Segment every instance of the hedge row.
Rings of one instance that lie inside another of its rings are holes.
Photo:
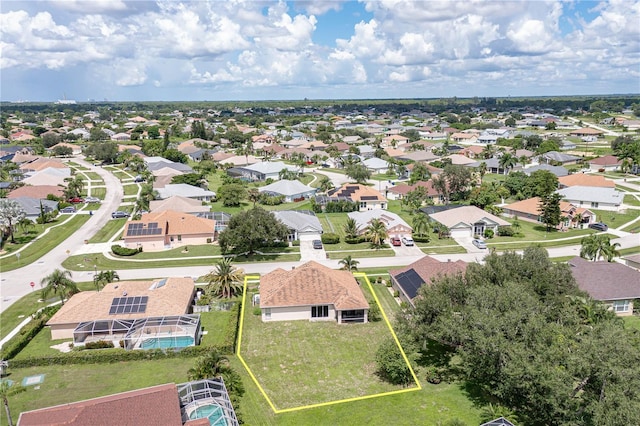
[[[430,242],[430,236],[428,235],[419,235],[413,234],[412,237],[415,242],[426,243]]]
[[[338,244],[340,241],[340,236],[334,233],[323,233],[321,236],[321,240],[323,244]]]
[[[57,305],[45,308],[40,312],[33,315],[33,320],[20,330],[20,332],[3,345],[2,351],[0,353],[0,359],[7,360],[11,359],[23,350],[28,344],[44,327],[50,318],[57,312],[61,305]]]
[[[142,251],[142,247],[135,249],[137,248],[129,248],[123,247],[119,245],[112,245],[111,249],[114,254],[121,256],[132,256]]]
[[[346,237],[345,235],[344,242],[348,244],[357,244],[362,243],[367,241],[367,238],[363,235],[359,235],[361,236],[351,237]]]
[[[230,349],[230,353],[235,353],[236,345],[236,341],[238,333],[240,315],[242,307],[242,302],[238,301],[240,302],[235,303],[231,309],[231,314],[226,328],[222,347]]]
[[[37,366],[58,365],[89,364],[115,363],[126,361],[151,360],[177,358],[191,358],[201,356],[208,352],[213,348],[224,354],[232,353],[233,348],[222,346],[201,346],[188,347],[178,350],[165,350],[160,349],[146,350],[125,350],[120,348],[72,352],[64,354],[38,357],[32,357],[14,360],[10,363],[12,368],[25,368]]]

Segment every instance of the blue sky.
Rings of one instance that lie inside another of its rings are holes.
[[[65,97],[78,100],[213,100],[342,99],[606,94],[640,92],[640,1],[612,0],[607,2],[538,0],[530,1],[416,1],[394,0],[253,1],[233,0],[198,1],[60,0],[17,1],[3,0],[0,15],[0,99],[7,101],[52,101]]]

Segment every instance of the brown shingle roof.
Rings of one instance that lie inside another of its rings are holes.
[[[68,426],[125,425],[147,426],[168,425],[182,425],[182,419],[177,389],[173,383],[156,386],[77,402],[36,410],[21,413],[18,423],[19,426],[70,425]]]
[[[26,197],[40,199],[46,199],[47,195],[51,194],[58,197],[64,197],[64,188],[60,186],[48,185],[43,185],[33,186],[27,185],[15,189],[10,192],[7,197],[12,198]]]
[[[210,219],[202,218],[186,213],[169,210],[163,210],[161,211],[148,213],[141,216],[140,220],[127,222],[124,233],[126,237],[128,234],[128,230],[132,225],[139,224],[158,223],[158,227],[162,228],[164,231],[163,235],[197,235],[209,233],[213,234],[215,229],[215,221]]]
[[[87,291],[78,293],[71,297],[49,321],[47,325],[68,324],[112,318],[123,319],[135,319],[156,316],[181,315],[188,313],[195,290],[194,283],[191,278],[184,278],[175,277],[166,279],[165,285],[151,290],[152,285],[158,281],[124,281],[107,284],[101,291]],[[124,296],[128,297],[139,296],[148,296],[148,302],[145,312],[113,315],[109,315],[109,311],[114,298]]]
[[[429,256],[424,256],[424,257],[413,263],[403,268],[395,270],[390,270],[389,273],[394,278],[403,273],[413,269],[425,283],[431,284],[438,277],[460,273],[464,274],[468,264],[465,262],[460,260],[453,262],[441,262],[436,259]]]
[[[608,187],[615,188],[615,182],[604,177],[599,175],[595,175],[579,173],[569,175],[560,177],[558,179],[559,184],[565,187],[576,186]]]
[[[269,307],[306,306],[324,304],[333,304],[337,310],[368,309],[369,306],[356,280],[349,271],[333,270],[314,261],[310,261],[295,269],[288,271],[277,269],[263,276],[260,281],[260,304],[261,308]]]
[[[575,257],[569,261],[571,272],[577,283],[579,288],[587,292],[593,299],[604,301],[640,298],[640,271],[615,262],[598,261],[596,262],[588,261],[580,257]]]

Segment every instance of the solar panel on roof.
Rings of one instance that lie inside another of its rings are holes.
[[[110,315],[120,314],[139,313],[144,313],[146,310],[148,300],[148,296],[137,296],[133,297],[126,297],[114,298],[112,302],[109,312]]]
[[[418,275],[414,269],[409,270],[397,275],[395,279],[400,287],[402,288],[409,298],[413,299],[417,294],[419,288],[424,284],[424,280]]]
[[[379,198],[376,196],[363,196],[362,195],[361,200],[366,201],[372,200],[376,200]]]

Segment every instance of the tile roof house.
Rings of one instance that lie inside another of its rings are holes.
[[[497,235],[498,226],[508,226],[510,223],[475,206],[462,206],[446,210],[430,214],[429,215],[431,219],[447,227],[450,231],[451,237],[472,237],[476,235],[483,235],[486,230],[493,230]]]
[[[567,169],[561,166],[555,166],[547,164],[534,165],[534,166],[523,169],[524,173],[530,176],[533,173],[539,170],[543,170],[548,171],[552,173],[558,177],[566,176],[569,174]]]
[[[562,220],[557,229],[565,230],[571,228],[582,227],[583,225],[592,223],[596,221],[596,215],[588,209],[576,206],[566,201],[560,201],[561,216]],[[541,200],[538,196],[524,200],[518,201],[502,207],[504,215],[511,217],[516,217],[529,222],[538,223],[542,223],[540,207]],[[581,219],[579,223],[577,221],[578,214]]]
[[[432,179],[428,181],[419,181],[412,185],[401,183],[388,188],[387,192],[390,199],[399,200],[403,199],[408,193],[414,190],[418,187],[422,187],[426,190],[428,198],[435,204],[441,204],[445,198],[433,187]]]
[[[360,184],[352,184],[348,183],[338,188],[328,192],[329,200],[347,200],[358,203],[359,207],[359,211],[363,211],[377,209],[387,209],[387,199],[378,191],[368,186]]]
[[[121,281],[107,284],[101,291],[83,291],[71,296],[51,318],[47,323],[51,330],[51,340],[74,338],[73,332],[80,323],[91,321],[118,319],[116,320],[132,320],[149,317],[157,317],[175,315],[181,315],[189,313],[195,293],[195,288],[193,279],[189,277],[173,277],[155,281]],[[144,309],[131,313],[110,313],[115,298],[148,297]]]
[[[317,188],[310,187],[297,180],[279,180],[263,187],[258,188],[259,192],[277,196],[281,195],[285,197],[285,202],[301,201],[314,196],[317,192]]]
[[[244,179],[252,181],[263,181],[269,178],[278,181],[280,172],[285,169],[294,172],[298,172],[298,167],[290,165],[280,161],[270,162],[272,161],[266,161],[264,162],[258,162],[251,165],[234,167],[227,170],[227,174]]]
[[[573,276],[579,288],[587,293],[594,299],[604,302],[612,311],[621,316],[633,315],[633,305],[634,299],[640,299],[640,271],[616,262],[596,261],[589,261],[580,257],[575,257],[568,262]]]
[[[23,183],[36,186],[41,185],[51,185],[66,186],[66,182],[65,179],[71,178],[71,170],[68,168],[55,168],[49,167],[39,171],[26,173],[24,179],[21,179]]]
[[[572,186],[556,191],[561,195],[562,199],[567,201],[579,207],[585,207],[595,209],[614,211],[618,211],[621,207],[623,200],[624,194],[614,188],[606,187],[576,186]]]
[[[169,210],[165,210],[141,215],[140,220],[127,221],[123,233],[123,240],[126,247],[133,248],[143,247],[143,251],[155,251],[191,245],[201,245],[210,243],[216,239],[215,221],[185,213]]]
[[[615,182],[611,180],[605,178],[605,176],[580,173],[575,173],[570,175],[569,175],[558,178],[559,186],[561,188],[577,186],[604,187],[615,188]]]
[[[623,261],[624,260],[626,265],[633,268],[637,270],[640,270],[640,254],[634,254],[636,255],[631,255],[623,257]]]
[[[202,188],[187,184],[167,184],[162,188],[157,189],[160,199],[166,199],[178,195],[184,197],[202,201],[208,201],[215,200],[216,196],[216,193]]]
[[[579,129],[571,131],[570,135],[579,137],[594,136],[599,136],[603,134],[603,132],[599,130],[592,128],[588,127],[584,127]]]
[[[603,169],[606,171],[613,171],[619,168],[622,163],[616,156],[610,155],[602,156],[589,161],[589,168],[592,170],[599,170]]]
[[[384,225],[390,237],[395,237],[410,236],[412,233],[412,227],[397,214],[384,210],[376,209],[378,210],[370,210],[362,212],[349,212],[347,215],[355,220],[360,233],[365,233],[368,225],[374,219],[379,219]]]
[[[333,270],[314,261],[310,261],[288,272],[279,268],[261,277],[260,284],[260,305],[263,322],[276,321],[305,320],[316,321],[335,321],[339,323],[360,322],[367,322],[367,316],[369,305],[356,280],[350,272],[341,270]]]
[[[425,284],[431,284],[433,280],[445,275],[462,274],[466,271],[467,263],[460,260],[453,262],[449,261],[443,262],[429,256],[424,257],[403,268],[389,271],[391,279],[392,287],[399,292],[400,299],[414,307],[414,300],[418,295],[420,287]]]
[[[67,164],[63,163],[60,159],[54,158],[46,158],[40,157],[33,161],[20,165],[20,169],[25,172],[34,172],[42,170],[48,168],[58,168],[62,169],[69,168]]]
[[[211,207],[203,205],[202,201],[195,199],[184,197],[179,195],[175,195],[166,199],[160,200],[154,200],[150,201],[150,210],[153,212],[159,212],[167,210],[192,214],[203,212],[209,212]]]
[[[44,185],[34,186],[26,185],[17,188],[13,190],[8,194],[7,198],[13,198],[26,197],[40,199],[46,199],[49,194],[53,195],[57,197],[64,197],[64,188],[60,186],[50,185]]]
[[[390,165],[387,161],[380,158],[373,157],[366,159],[361,163],[366,166],[366,168],[374,174],[379,174],[386,173],[389,169],[389,165]]]
[[[113,394],[96,398],[28,411],[21,413],[17,425],[23,426],[63,425],[74,426],[120,426],[125,425],[148,426],[164,425],[171,426],[208,426],[214,422],[228,426],[239,426],[238,421],[222,377],[176,384],[165,384]],[[197,410],[198,407],[210,407],[214,410]]]

